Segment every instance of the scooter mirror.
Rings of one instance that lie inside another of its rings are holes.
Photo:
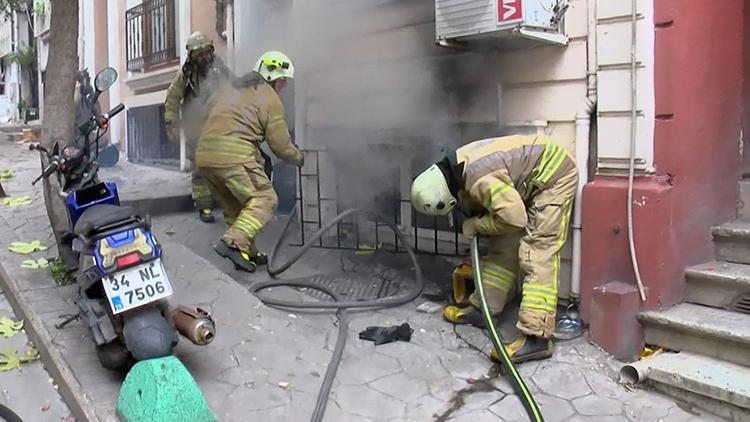
[[[117,72],[114,68],[108,67],[99,72],[96,76],[95,81],[95,87],[97,91],[101,92],[105,91],[111,87],[116,81],[118,76]]]

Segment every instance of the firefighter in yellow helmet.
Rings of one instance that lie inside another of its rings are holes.
[[[256,247],[255,240],[259,232],[272,217],[278,204],[278,199],[268,175],[264,170],[266,164],[260,149],[261,143],[265,141],[275,155],[287,162],[302,167],[304,157],[300,150],[292,143],[281,100],[277,94],[294,75],[294,68],[290,59],[282,52],[270,51],[261,55],[256,64],[254,71],[223,86],[218,92],[201,134],[196,151],[196,163],[208,181],[212,192],[222,208],[228,228],[215,249],[218,254],[231,260],[238,269],[252,272],[260,265],[266,264],[267,259]]]
[[[187,40],[186,46],[188,58],[168,88],[164,110],[164,117],[168,139],[172,142],[179,141],[179,129],[182,128],[186,137],[186,156],[192,163],[192,198],[202,221],[208,223],[215,222],[212,212],[213,201],[208,183],[198,170],[194,160],[195,148],[209,107],[208,100],[228,76],[228,71],[221,59],[215,56],[213,42],[201,32],[194,32]]]
[[[506,347],[513,362],[547,358],[552,356],[560,264],[560,252],[566,238],[571,208],[579,176],[574,160],[566,150],[542,136],[509,136],[472,142],[454,151],[419,175],[412,184],[411,201],[417,211],[432,215],[447,215],[456,205],[464,215],[463,233],[470,237],[480,235],[491,236],[488,254],[481,259],[481,272],[490,312],[497,317],[515,294],[519,274],[522,278],[521,289],[522,297],[517,326],[522,335]],[[451,304],[444,309],[444,317],[453,323],[483,325],[478,298],[473,293],[467,303]]]

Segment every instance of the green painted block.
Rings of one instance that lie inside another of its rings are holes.
[[[122,422],[217,422],[194,379],[179,359],[173,356],[167,357],[142,361],[135,364],[128,374],[121,388],[117,404],[117,414]]]

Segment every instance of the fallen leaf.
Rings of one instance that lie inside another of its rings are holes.
[[[11,207],[23,206],[32,204],[32,199],[27,196],[23,196],[19,197],[12,197],[4,198],[0,201],[3,205]]]
[[[279,382],[278,385],[280,388],[289,389],[291,386],[292,385],[288,382]]]
[[[166,235],[171,236],[177,233],[175,232],[177,231],[171,230],[166,230],[165,233]]]
[[[3,181],[11,179],[13,176],[13,170],[9,169],[0,172],[0,181]]]
[[[49,401],[45,401],[42,407],[42,411],[45,412],[49,411],[51,407]]]
[[[39,240],[33,240],[35,241],[27,242],[15,241],[10,244],[8,248],[10,251],[19,254],[30,254],[37,251],[43,251],[47,249]]]
[[[19,321],[15,321],[6,317],[0,317],[0,336],[5,337],[11,337],[17,333],[22,330],[24,324],[23,320]]]
[[[49,263],[47,259],[43,258],[39,258],[38,260],[28,259],[30,260],[25,260],[21,263],[21,267],[23,268],[30,269],[36,269],[45,268],[49,267]]]
[[[26,350],[23,355],[17,357],[17,350],[14,348],[7,348],[0,351],[0,372],[8,371],[19,368],[22,363],[27,363],[39,359],[39,352],[35,349],[31,348]]]

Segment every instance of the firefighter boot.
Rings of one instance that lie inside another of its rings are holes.
[[[443,311],[443,315],[446,320],[454,324],[460,325],[464,325],[468,324],[473,325],[479,328],[485,328],[486,324],[483,316],[480,310],[470,304],[448,304]],[[493,315],[493,324],[498,324],[498,320]]]
[[[552,339],[534,336],[528,336],[523,334],[511,344],[504,346],[512,362],[517,364],[528,361],[546,359],[552,357],[554,350],[554,345]],[[493,346],[491,353],[491,360],[499,362],[500,358]]]
[[[214,247],[215,251],[221,256],[228,259],[234,263],[236,269],[254,273],[258,266],[267,264],[268,260],[266,255],[258,251],[253,245],[250,252],[246,252],[228,244],[224,240],[220,240],[219,244]]]
[[[215,219],[211,208],[203,208],[198,211],[200,220],[205,223],[214,223]]]

